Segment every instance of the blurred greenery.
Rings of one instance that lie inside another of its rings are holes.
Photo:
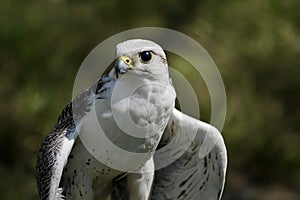
[[[226,89],[228,102],[226,123],[222,133],[227,144],[229,160],[228,173],[224,199],[300,199],[300,153],[299,149],[300,133],[300,83],[299,79],[300,71],[300,0],[246,0],[202,1],[194,0],[182,1],[178,0],[150,1],[122,0],[110,1],[72,1],[60,0],[34,1],[0,0],[0,43],[1,47],[0,90],[1,99],[0,104],[0,199],[38,199],[35,183],[35,165],[38,148],[42,140],[55,124],[59,112],[71,99],[73,82],[80,65],[87,54],[99,43],[114,34],[132,28],[148,26],[156,26],[174,29],[190,36],[202,44],[215,61],[222,75]],[[206,90],[205,85],[200,85],[192,69],[184,72],[199,91],[201,110],[205,113],[203,120],[208,121],[210,104],[208,94],[200,95]]]

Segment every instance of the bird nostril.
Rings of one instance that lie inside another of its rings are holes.
[[[130,62],[129,59],[126,59],[125,62],[128,63]]]

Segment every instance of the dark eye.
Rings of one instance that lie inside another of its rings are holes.
[[[140,57],[142,61],[147,62],[151,60],[152,59],[152,55],[151,51],[144,51],[140,53]]]

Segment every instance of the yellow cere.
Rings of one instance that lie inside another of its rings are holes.
[[[132,59],[126,56],[121,56],[120,55],[119,60],[123,60],[125,64],[126,63],[129,67],[130,65],[130,68],[134,68],[133,62]]]

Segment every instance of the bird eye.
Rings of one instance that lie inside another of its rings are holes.
[[[147,62],[151,60],[152,58],[152,52],[150,51],[144,51],[142,52],[141,52],[139,56],[140,56],[140,57],[143,62]]]

